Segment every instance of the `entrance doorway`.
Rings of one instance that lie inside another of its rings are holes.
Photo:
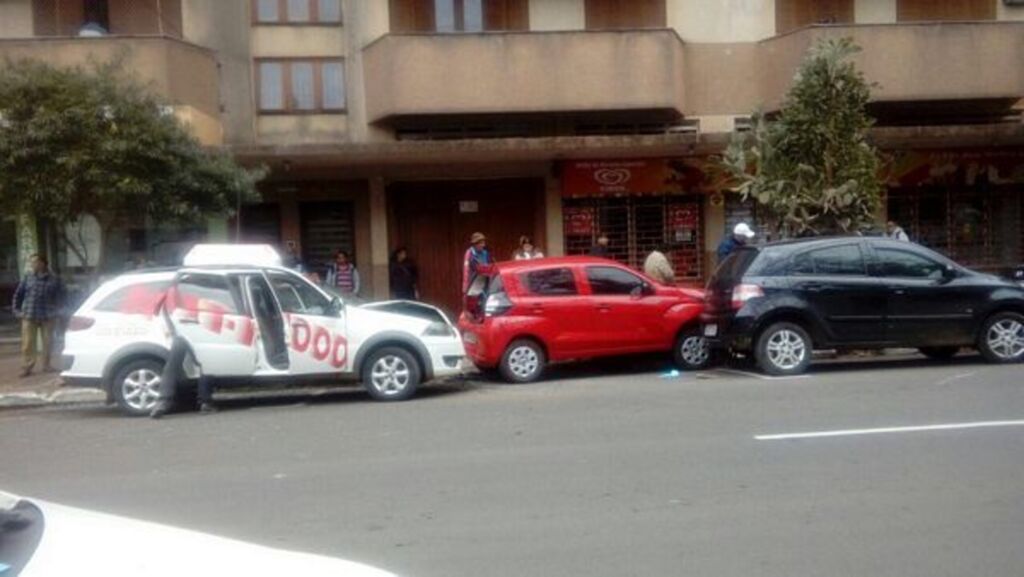
[[[405,246],[419,268],[420,298],[426,302],[440,306],[449,313],[456,314],[461,310],[461,290],[463,258],[471,233],[479,231],[486,235],[493,258],[497,261],[509,260],[516,249],[520,235],[530,235],[543,250],[544,244],[543,196],[545,183],[540,179],[506,179],[502,180],[481,180],[395,183],[389,186],[389,203],[393,208],[393,246]]]

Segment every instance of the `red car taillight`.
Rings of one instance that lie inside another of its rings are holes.
[[[484,308],[485,316],[497,316],[503,314],[511,309],[513,305],[505,292],[499,292],[488,295]]]
[[[742,284],[735,286],[732,292],[732,309],[737,310],[742,308],[746,302],[754,298],[763,297],[764,293],[763,289],[759,285],[749,284]]]
[[[69,320],[67,328],[68,331],[79,331],[88,329],[94,325],[95,319],[88,317],[76,316],[72,316]]]

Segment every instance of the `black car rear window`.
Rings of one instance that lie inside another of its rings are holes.
[[[570,268],[556,268],[533,271],[522,275],[521,280],[528,292],[535,295],[552,296],[567,296],[577,294],[576,283]]]
[[[738,250],[725,259],[719,266],[712,277],[709,286],[721,288],[737,284],[758,257],[760,253],[758,249],[750,247]]]

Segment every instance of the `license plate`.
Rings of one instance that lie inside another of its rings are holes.
[[[716,337],[718,333],[718,326],[713,324],[709,324],[704,326],[704,337]]]

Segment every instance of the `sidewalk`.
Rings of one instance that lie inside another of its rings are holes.
[[[25,378],[20,377],[21,365],[19,337],[10,337],[5,330],[0,329],[0,410],[7,408],[43,406],[47,405],[103,402],[106,394],[96,389],[66,387],[58,373],[41,373],[37,371]],[[59,360],[59,356],[52,361],[55,366]],[[10,326],[3,323],[0,327]]]

